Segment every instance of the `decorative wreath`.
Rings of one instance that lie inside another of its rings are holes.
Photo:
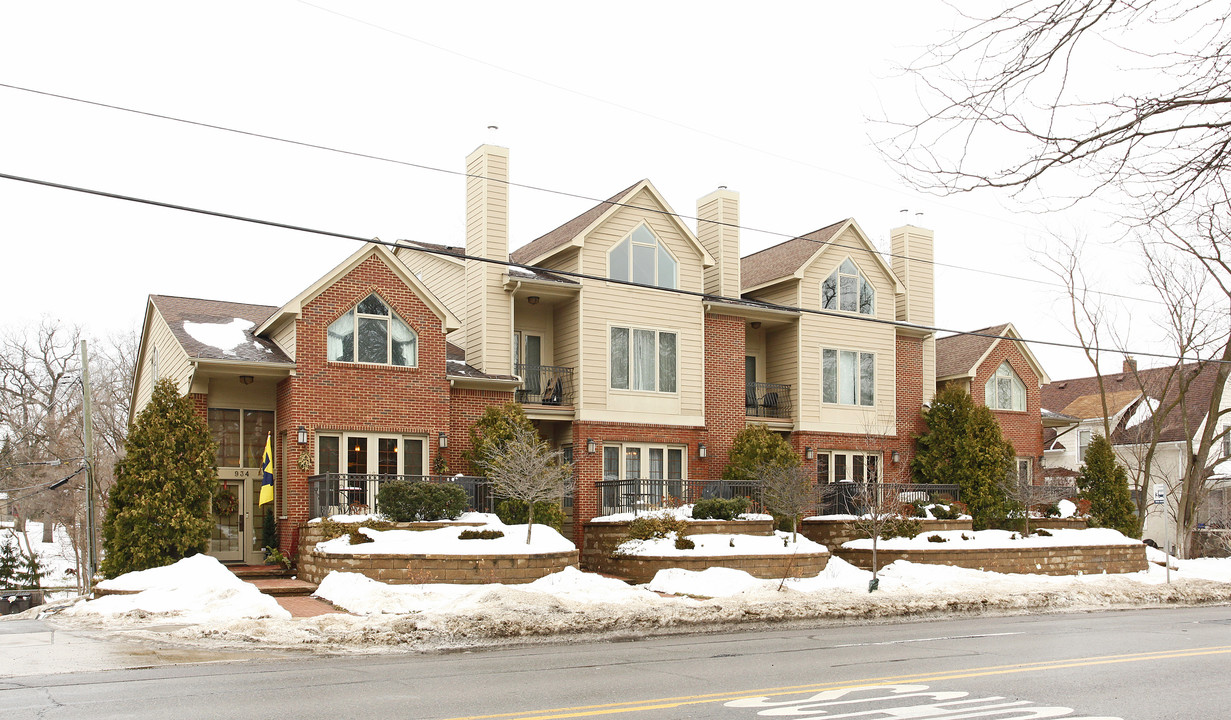
[[[235,513],[238,508],[238,499],[234,493],[225,490],[213,496],[213,509],[215,513],[220,516],[227,516]]]

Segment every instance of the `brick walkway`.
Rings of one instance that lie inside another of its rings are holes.
[[[275,598],[279,605],[291,613],[292,617],[300,618],[311,617],[327,614],[344,612],[337,609],[331,604],[317,598],[308,596],[280,596]]]

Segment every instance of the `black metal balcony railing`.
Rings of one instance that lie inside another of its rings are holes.
[[[791,385],[775,383],[746,382],[746,416],[785,419],[791,418],[793,413],[791,394]]]
[[[524,388],[517,391],[517,401],[524,404],[551,406],[572,406],[574,401],[573,380],[573,367],[533,365],[519,363],[515,365],[515,373],[524,379]]]
[[[760,482],[740,481],[677,479],[639,479],[600,480],[596,485],[599,515],[651,511],[694,503],[701,499],[746,497],[750,502],[750,512],[769,512],[763,503]],[[958,485],[895,483],[835,483],[816,486],[815,504],[804,515],[866,514],[870,503],[880,504],[885,498],[904,503],[926,503],[933,499],[943,502],[958,500]]]
[[[494,501],[487,478],[470,476],[424,475],[387,475],[328,473],[308,477],[311,517],[326,517],[337,514],[363,514],[379,512],[378,493],[381,483],[397,480],[415,482],[448,483],[459,485],[467,492],[468,508],[480,512],[494,512]]]

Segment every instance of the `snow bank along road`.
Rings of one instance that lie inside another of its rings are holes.
[[[523,718],[740,719],[794,717],[884,719],[903,718],[1024,720],[1030,718],[1120,718],[1124,720],[1225,717],[1231,705],[1231,687],[1221,673],[1231,659],[1231,607],[1206,607],[951,620],[784,631],[653,638],[640,642],[583,644],[430,655],[333,656],[14,678],[0,683],[0,717],[107,718],[321,717],[454,719]]]

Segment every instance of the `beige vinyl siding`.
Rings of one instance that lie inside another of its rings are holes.
[[[296,328],[297,324],[293,318],[290,318],[272,334],[271,338],[276,345],[294,362],[296,355]]]
[[[554,306],[553,319],[553,357],[556,365],[573,368],[573,378],[576,406],[580,407],[584,401],[581,393],[582,369],[580,362],[580,330],[581,302],[580,297],[569,299]]]
[[[745,377],[746,382],[766,382],[767,343],[766,339],[767,331],[763,329],[756,329],[746,326],[745,331],[745,355],[757,358],[756,367],[757,377]]]
[[[153,348],[158,347],[158,379],[172,379],[182,394],[189,391],[193,368],[186,353],[173,335],[169,326],[157,309],[153,308],[150,314],[150,321],[146,337],[142,339],[145,347],[138,379],[134,394],[133,417],[150,401],[154,382],[151,362],[154,355]]]
[[[514,333],[520,332],[523,336],[523,344],[525,335],[533,335],[541,338],[540,355],[540,361],[542,365],[555,365],[554,358],[554,324],[552,307],[544,305],[530,307],[523,301],[516,309],[514,321]]]
[[[837,316],[806,314],[800,318],[800,355],[801,391],[796,395],[801,429],[829,432],[887,434],[896,433],[896,334],[894,326],[865,321],[866,316],[837,313]],[[896,312],[893,280],[869,254],[847,248],[861,245],[862,241],[856,232],[848,229],[837,241],[808,267],[800,284],[802,307],[809,309],[821,309],[821,283],[849,256],[875,289],[875,318],[893,321]],[[875,403],[872,408],[821,403],[822,348],[875,353]]]
[[[799,414],[802,377],[799,360],[801,351],[800,344],[800,321],[796,320],[786,327],[767,332],[765,337],[766,353],[764,376],[765,382],[791,385],[792,404],[795,418],[799,419]],[[765,302],[790,307],[799,307],[801,303],[800,285],[797,280],[792,279],[752,293],[748,296]]]
[[[585,279],[582,292],[584,305],[581,321],[581,365],[584,369],[581,382],[585,406],[578,419],[599,419],[676,424],[696,424],[704,415],[704,316],[699,298]],[[677,393],[641,393],[609,389],[609,347],[611,326],[661,330],[677,333]],[[588,274],[607,275],[607,252],[644,221],[672,253],[678,264],[678,288],[698,292],[702,289],[702,258],[694,246],[665,215],[653,211],[622,207],[586,236],[580,263]],[[642,191],[630,199],[628,204],[654,208],[660,207],[649,191]],[[557,353],[561,352],[564,343],[558,340]]]
[[[769,303],[791,307],[798,307],[800,303],[799,287],[796,280],[791,279],[773,286],[768,287],[749,294],[750,298]]]
[[[580,249],[576,248],[568,248],[549,257],[540,262],[537,266],[549,270],[555,270],[574,273],[581,272],[580,261]]]
[[[397,256],[461,323],[465,326],[466,305],[464,301],[465,289],[465,274],[463,265],[437,256],[422,252],[401,248],[396,251]],[[464,330],[457,336],[464,337]]]

